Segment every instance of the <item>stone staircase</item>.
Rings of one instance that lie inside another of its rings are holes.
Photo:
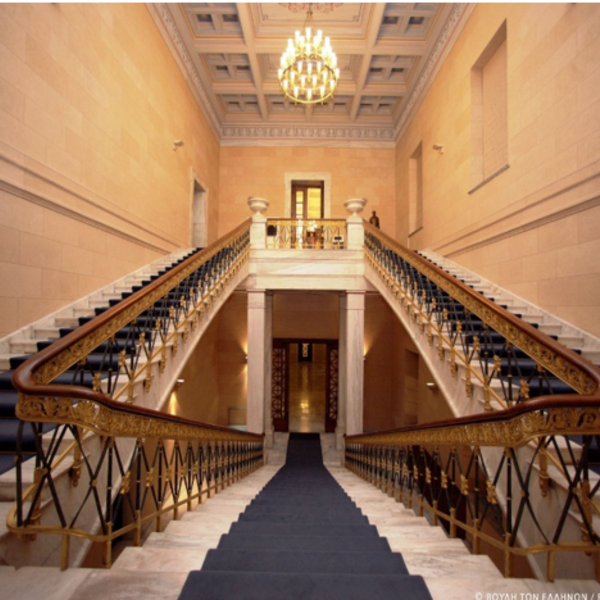
[[[419,254],[486,297],[492,299],[496,304],[505,307],[507,311],[518,316],[528,323],[536,323],[540,331],[555,338],[560,343],[576,352],[594,364],[600,365],[600,338],[593,335],[567,322],[486,279],[476,274],[447,258],[428,249],[419,252]]]
[[[216,547],[221,536],[227,532],[247,505],[279,470],[281,465],[266,465],[233,486],[223,491],[177,521],[170,521],[162,533],[152,533],[140,548],[126,547],[109,570],[97,569],[70,569],[64,572],[48,567],[26,567],[16,570],[11,567],[0,567],[0,581],[3,597],[25,600],[90,600],[143,598],[147,600],[177,600],[189,572],[200,568],[209,549]],[[510,598],[500,594],[517,594],[513,598],[551,598],[559,598],[561,594],[580,594],[579,598],[597,598],[600,593],[600,585],[594,581],[564,580],[550,583],[529,579],[505,579],[488,557],[471,555],[461,540],[448,538],[442,528],[430,526],[424,517],[420,517],[351,472],[341,466],[329,465],[327,469],[378,530],[380,535],[387,538],[393,551],[401,552],[410,573],[423,576],[434,600],[456,600],[487,598]]]

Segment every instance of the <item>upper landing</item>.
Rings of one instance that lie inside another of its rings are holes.
[[[363,219],[357,215],[367,202],[362,199],[352,199],[345,203],[351,215],[346,219],[322,219],[314,220],[267,218],[260,213],[268,206],[268,201],[258,198],[251,198],[248,202],[255,214],[252,220],[250,239],[251,248],[246,287],[252,289],[347,291],[365,291],[368,285],[364,277],[365,270],[363,249],[364,243]]]

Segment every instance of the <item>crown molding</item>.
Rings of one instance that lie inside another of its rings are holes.
[[[146,5],[174,58],[201,109],[218,140],[221,141],[221,125],[218,117],[212,107],[192,58],[189,53],[173,17],[168,3],[147,3]]]
[[[410,118],[421,103],[454,44],[459,34],[475,6],[475,3],[457,3],[453,8],[419,78],[418,82],[412,91],[408,101],[396,125],[394,139],[398,141],[410,122]]]
[[[329,126],[299,125],[270,125],[241,125],[237,126],[229,125],[222,127],[222,145],[232,146],[239,145],[250,145],[245,143],[253,141],[258,145],[320,145],[343,146],[375,145],[381,148],[386,143],[395,148],[394,137],[394,132],[391,127]]]

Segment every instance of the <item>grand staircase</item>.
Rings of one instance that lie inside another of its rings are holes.
[[[5,351],[0,356],[0,475],[13,469],[17,435],[20,423],[15,414],[18,396],[12,382],[12,373],[32,355],[50,346],[58,339],[64,337],[165,274],[201,249],[187,249],[160,259],[148,267],[129,275],[52,316],[44,322],[25,329],[0,342],[0,347]],[[125,328],[116,334],[115,348],[109,350],[107,344],[100,345],[88,356],[86,365],[77,364],[54,380],[54,383],[75,384],[90,388],[93,386],[94,374],[99,372],[105,381],[109,372],[117,369],[118,351],[124,350],[128,355],[133,355],[137,341],[136,332]],[[23,433],[22,449],[24,453],[35,453],[34,429],[26,426]],[[165,312],[179,300],[174,292],[165,307]],[[53,428],[46,423],[41,429],[45,434]],[[10,478],[4,477],[4,487],[9,489]]]
[[[239,597],[253,598],[256,590],[261,592],[260,598],[309,598],[317,586],[307,589],[308,582],[333,579],[332,586],[318,598],[337,598],[335,586],[349,580],[357,584],[343,598],[386,598],[383,594],[375,595],[372,587],[359,594],[363,582],[403,580],[407,585],[388,597],[410,600],[431,597],[435,600],[448,600],[483,597],[489,594],[553,594],[577,593],[596,598],[600,585],[591,581],[563,580],[552,584],[529,579],[505,579],[487,556],[471,556],[461,540],[447,538],[441,527],[431,527],[427,521],[341,466],[313,467],[320,483],[295,489],[296,474],[301,477],[303,457],[297,455],[283,469],[278,465],[267,465],[175,521],[171,521],[162,533],[152,533],[142,547],[125,547],[111,569],[70,569],[64,572],[48,567],[0,568],[3,595],[22,600],[36,600],[42,595],[50,600],[98,600],[106,598],[143,598],[147,600],[174,600],[188,597],[235,598],[235,592],[227,587],[227,595],[217,589],[208,597],[194,587],[198,581],[207,584],[221,578],[249,584]],[[358,516],[359,525],[341,525],[324,518],[327,505],[313,502],[324,495],[334,497]],[[240,540],[282,536],[284,529],[286,543],[278,551],[232,548],[230,540],[236,538]],[[270,595],[265,586],[264,565],[279,568],[270,580],[285,580],[290,587]],[[322,537],[326,530],[330,539],[342,541],[336,552],[324,546],[300,546]],[[281,509],[273,510],[269,521],[258,517],[264,514],[269,495]],[[331,574],[358,559],[358,570],[351,574]],[[359,529],[361,550],[357,552],[350,548]],[[299,573],[303,566],[313,567],[322,575]],[[363,543],[368,539],[377,547],[366,553]],[[369,565],[386,574],[364,573]],[[252,571],[228,571],[237,564]],[[320,435],[325,446],[332,435]],[[254,587],[262,579],[262,587]],[[415,587],[422,596],[415,595]]]
[[[330,475],[323,465],[318,434],[290,434],[286,464],[265,487],[233,524],[228,534],[222,536],[216,549],[208,552],[201,571],[191,572],[181,593],[180,600],[289,598],[294,599],[357,599],[372,596],[383,600],[397,598],[402,594],[415,600],[430,599],[422,578],[409,575],[400,554],[392,553],[388,541],[378,536],[376,530]]]

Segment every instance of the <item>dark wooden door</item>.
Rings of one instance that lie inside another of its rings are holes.
[[[326,387],[327,393],[325,413],[325,429],[326,433],[334,433],[337,425],[338,413],[339,367],[339,362],[338,341],[329,341],[327,344],[327,370]]]
[[[289,429],[289,395],[288,372],[288,359],[289,343],[283,340],[274,339],[272,346],[272,374],[271,407],[274,432],[287,432]]]

